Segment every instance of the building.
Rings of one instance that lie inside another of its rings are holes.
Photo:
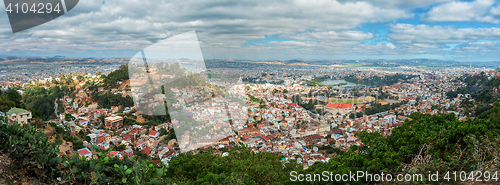
[[[87,148],[84,148],[80,149],[77,151],[79,154],[80,159],[82,157],[86,157],[87,160],[90,160],[92,156],[92,155],[91,151]]]
[[[24,109],[13,107],[15,108],[11,108],[7,113],[8,120],[9,124],[18,123],[22,125],[31,122],[32,116],[31,112]]]
[[[113,116],[105,118],[105,126],[106,128],[115,129],[121,127],[123,124],[123,118],[120,116]]]
[[[382,119],[386,120],[387,123],[396,123],[396,117],[397,119],[396,115],[389,115],[382,118]]]
[[[154,130],[150,130],[149,135],[150,139],[151,138],[157,139],[159,137],[160,133],[159,132]]]
[[[255,134],[259,132],[256,128],[250,127],[248,127],[237,131],[239,136],[244,135],[250,135]]]
[[[342,103],[328,103],[326,107],[326,110],[330,112],[331,114],[336,115],[336,114],[345,115],[349,114],[352,110],[353,108],[353,104],[351,103],[344,104]]]
[[[197,143],[199,146],[214,145],[225,145],[229,144],[229,140],[227,136],[226,138],[220,139],[215,138],[211,139],[199,139],[198,138]]]

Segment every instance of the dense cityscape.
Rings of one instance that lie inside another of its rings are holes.
[[[500,153],[500,3],[495,0],[338,0],[238,1],[220,0],[196,1],[174,0],[169,1],[147,0],[107,1],[103,0],[23,1],[4,0],[5,12],[0,13],[0,184],[57,184],[91,185],[98,184],[136,185],[151,184],[186,185],[216,185],[347,184],[351,185],[400,184],[499,184]]]
[[[362,67],[369,64],[357,61],[359,66],[353,67],[349,64],[321,65],[296,64],[288,66],[286,62],[264,62],[265,67],[237,68],[250,62],[237,62],[217,68],[217,61],[212,61],[207,71],[211,76],[200,92],[197,88],[180,89],[174,88],[169,90],[179,101],[169,102],[175,107],[182,107],[191,118],[203,121],[186,133],[179,134],[186,122],[175,119],[176,116],[153,116],[138,110],[132,99],[138,99],[131,91],[127,65],[122,62],[98,67],[84,64],[39,65],[44,67],[36,67],[19,65],[3,66],[1,70],[16,69],[16,73],[2,73],[0,90],[5,94],[15,90],[23,99],[22,107],[10,106],[9,102],[2,101],[0,116],[5,116],[10,124],[17,122],[22,125],[41,121],[48,124],[41,127],[50,137],[49,141],[57,143],[61,155],[98,159],[101,151],[120,158],[139,156],[168,166],[170,161],[184,151],[179,148],[191,145],[194,153],[208,152],[226,157],[233,148],[248,147],[254,152],[266,152],[280,154],[282,161],[297,163],[305,169],[316,163],[326,163],[342,151],[347,152],[351,147],[366,145],[356,135],[361,132],[378,133],[384,137],[390,136],[393,130],[412,118],[412,113],[418,112],[426,114],[452,114],[459,120],[475,119],[480,109],[495,106],[491,104],[463,106],[475,101],[473,92],[460,93],[460,88],[466,88],[468,84],[460,80],[465,77],[483,76],[491,81],[498,80],[500,75],[497,69],[482,67],[422,67],[408,66],[386,67]],[[244,95],[244,106],[229,103],[228,110],[218,105],[227,101],[224,97],[204,98],[211,92],[209,83],[213,88],[230,78],[239,79],[240,83],[225,90]],[[32,105],[39,100],[26,100],[39,95],[56,93],[58,97],[50,100],[44,111]],[[225,130],[227,135],[194,137],[188,133],[203,129],[207,134]],[[493,98],[499,95],[498,86],[490,86]],[[212,115],[226,111],[232,112],[229,118],[223,114],[219,117]],[[141,103],[153,104],[155,100],[142,98]],[[100,97],[108,97],[105,101]]]

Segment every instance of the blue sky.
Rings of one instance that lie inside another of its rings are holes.
[[[6,12],[0,12],[0,55],[19,56],[48,56],[61,55],[73,57],[130,57],[142,49],[159,41],[195,29],[204,58],[233,59],[284,60],[299,58],[336,60],[343,59],[400,59],[423,58],[463,61],[498,61],[500,53],[500,2],[493,0],[408,0],[404,1],[386,0],[290,0],[264,1],[186,0],[158,1],[123,0],[119,1],[83,0],[71,11],[55,20],[34,28],[16,33],[11,32]]]

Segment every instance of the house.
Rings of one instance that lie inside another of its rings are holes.
[[[239,136],[244,135],[248,135],[255,134],[259,132],[256,128],[250,127],[248,127],[237,131]]]
[[[166,129],[164,130],[169,130],[170,126],[172,123],[170,122],[168,123],[164,123],[157,126],[155,126],[155,130],[159,130],[158,131],[162,128]]]
[[[18,123],[22,125],[31,122],[32,116],[31,112],[24,109],[13,107],[15,108],[11,108],[7,113],[7,116],[9,124]]]
[[[130,157],[133,157],[134,155],[133,150],[129,148],[125,150],[120,153],[122,156],[128,155],[126,156]]]
[[[79,122],[80,125],[83,126],[87,126],[89,122],[89,121],[84,119],[80,119]]]
[[[309,145],[319,142],[323,137],[318,134],[314,134],[312,135],[304,136],[303,138],[307,143]]]
[[[87,148],[81,148],[83,149],[79,149],[77,152],[79,153],[79,157],[82,158],[82,157],[86,157],[87,160],[90,160],[92,156],[92,155],[91,151]]]
[[[119,116],[113,116],[105,118],[105,126],[106,128],[115,129],[120,127],[123,126],[123,117]]]
[[[122,134],[123,138],[123,140],[126,140],[127,137],[129,140],[128,142],[135,142],[135,135],[131,134]]]
[[[142,148],[141,152],[147,155],[150,155],[151,151],[151,148],[147,147],[143,149]]]
[[[113,106],[112,105],[111,110],[113,114],[119,111],[119,108],[117,106]]]
[[[105,141],[105,139],[106,141],[105,136],[101,135],[99,137],[98,135],[95,139],[96,143],[100,143]]]
[[[163,149],[158,152],[158,155],[161,159],[163,156],[163,155],[167,153],[168,151],[169,153],[169,149],[167,148],[165,148]]]
[[[146,147],[146,143],[143,141],[139,141],[135,142],[136,147],[140,150],[144,149]]]
[[[160,133],[159,132],[154,130],[150,130],[149,135],[150,139],[151,138],[157,139],[158,138]]]
[[[396,115],[389,115],[382,118],[382,119],[386,120],[387,123],[396,123]]]
[[[116,157],[121,158],[122,156],[119,151],[112,151],[108,154],[114,157]]]

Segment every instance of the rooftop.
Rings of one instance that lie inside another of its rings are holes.
[[[15,114],[26,113],[24,112],[30,113],[30,112],[24,109],[13,107],[15,108],[12,108],[6,113],[10,115]]]

